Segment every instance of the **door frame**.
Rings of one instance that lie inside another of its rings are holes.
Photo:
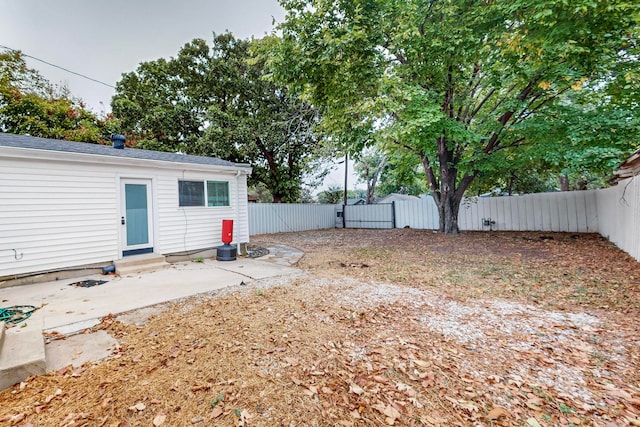
[[[120,257],[122,257],[139,254],[150,253],[154,252],[154,208],[153,185],[153,179],[149,178],[127,178],[121,177],[119,181],[120,199],[120,215],[118,219],[120,234]],[[126,223],[122,225],[122,219],[126,217],[126,192],[125,185],[128,184],[146,185],[147,208],[148,242],[143,244],[127,246],[127,238]]]

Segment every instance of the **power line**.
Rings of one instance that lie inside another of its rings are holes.
[[[114,89],[116,88],[114,86],[96,79],[87,76],[70,70],[65,68],[46,61],[27,54],[18,50],[2,45],[0,47],[11,51],[20,53],[24,56],[35,60],[64,71],[78,76]]]

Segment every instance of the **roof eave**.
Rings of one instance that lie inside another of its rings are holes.
[[[247,164],[217,165],[172,161],[103,155],[51,150],[17,147],[1,146],[0,157],[22,158],[82,163],[118,165],[143,166],[166,169],[220,171],[225,171],[234,172],[239,171],[247,175],[251,175],[252,171],[251,166]],[[28,153],[28,157],[24,155]]]

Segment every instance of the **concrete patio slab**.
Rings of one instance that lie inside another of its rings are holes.
[[[249,283],[254,280],[283,275],[294,274],[301,271],[291,267],[253,259],[240,258],[235,261],[217,261],[208,259],[201,262],[183,262],[174,264],[168,269],[126,277],[108,276],[94,276],[6,288],[0,289],[0,306],[31,305],[41,307],[37,312],[42,316],[43,322],[42,330],[66,335],[86,329],[98,323],[101,318],[110,314],[116,314],[186,297],[238,285],[242,282]],[[71,284],[82,280],[106,280],[107,283],[90,287],[76,287]]]
[[[56,340],[52,341],[45,346],[46,362],[46,371],[58,370],[69,366],[78,367],[87,362],[92,362],[110,358],[118,347],[118,341],[110,335],[105,330],[100,330],[87,334],[78,334],[68,337],[63,340]]]
[[[25,321],[4,331],[4,342],[0,349],[0,390],[21,381],[28,376],[42,374],[49,370],[56,370],[70,365],[79,366],[87,362],[108,358],[117,344],[116,340],[104,331],[73,335],[99,323],[101,318],[110,314],[116,315],[121,314],[122,320],[142,325],[149,316],[166,309],[159,304],[252,282],[257,280],[300,273],[302,271],[292,267],[279,256],[263,260],[240,258],[234,261],[219,261],[207,258],[201,262],[182,262],[173,264],[167,269],[122,277],[98,275],[4,288],[0,288],[0,307],[19,305],[32,305],[39,308]],[[56,333],[68,337],[62,340],[53,340],[45,346],[42,332]],[[82,281],[106,281],[89,287],[76,286]],[[288,261],[299,258],[302,254],[293,249]]]
[[[19,382],[31,375],[40,375],[46,373],[45,360],[45,348],[42,333],[42,324],[43,318],[42,313],[34,312],[28,320],[20,324],[24,327],[19,326],[15,327],[7,328],[2,345],[0,349],[0,390]]]

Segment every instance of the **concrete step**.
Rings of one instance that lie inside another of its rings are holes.
[[[5,334],[6,325],[5,322],[0,322],[0,351],[1,351],[4,340]]]
[[[148,263],[157,262],[165,262],[165,256],[160,254],[154,253],[149,253],[145,254],[127,256],[115,262],[116,268],[119,266],[125,267],[139,265],[143,265]]]
[[[132,275],[164,269],[169,267],[171,264],[166,262],[165,257],[159,254],[144,254],[140,255],[129,256],[115,262],[114,262],[116,269],[116,273],[122,277]]]
[[[119,276],[123,277],[155,271],[165,269],[171,266],[171,264],[166,262],[160,263],[150,263],[150,264],[127,267],[120,268],[116,267],[116,272]]]
[[[37,310],[26,321],[11,328],[4,328],[3,337],[0,348],[0,390],[10,387],[33,375],[41,375],[46,373],[45,350],[45,345],[42,333],[43,317],[41,310]]]

